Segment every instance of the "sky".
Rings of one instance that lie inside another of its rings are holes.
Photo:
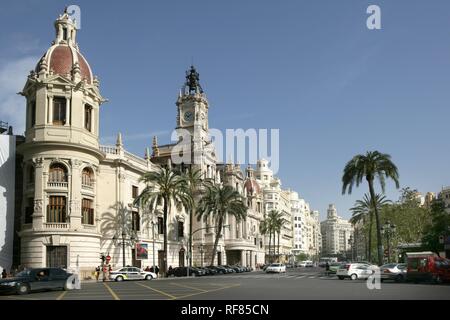
[[[280,129],[279,175],[283,188],[295,189],[325,219],[328,204],[335,203],[339,215],[350,218],[349,208],[369,190],[364,183],[349,195],[341,195],[343,166],[355,155],[374,149],[389,154],[399,169],[401,187],[437,192],[450,184],[450,125],[450,2],[446,0],[420,1],[342,0],[266,1],[210,0],[174,1],[82,1],[72,2],[24,0],[0,3],[0,119],[13,125],[18,133],[23,132],[25,100],[16,94],[23,88],[27,75],[54,39],[54,21],[66,5],[75,4],[81,8],[81,26],[77,38],[81,50],[100,80],[102,95],[110,101],[101,106],[100,133],[101,144],[113,144],[118,131],[122,132],[125,146],[129,151],[142,156],[156,134],[161,144],[170,142],[170,134],[176,123],[176,98],[189,66],[194,63],[200,74],[200,81],[209,101],[209,128]],[[366,8],[373,3],[381,8],[381,30],[368,30]],[[400,193],[389,180],[385,191],[389,199],[397,200]]]

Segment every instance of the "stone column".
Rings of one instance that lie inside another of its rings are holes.
[[[246,250],[241,250],[241,259],[240,264],[243,266],[245,266],[246,260]]]
[[[53,95],[48,94],[48,107],[47,122],[48,124],[52,124],[53,120]]]
[[[70,200],[69,204],[70,226],[71,229],[79,229],[81,226],[81,220],[82,216],[81,211],[81,174],[80,169],[82,162],[77,159],[71,159],[71,175],[69,175],[69,179],[68,183],[69,189],[69,194]]]
[[[44,216],[45,211],[44,206],[44,189],[47,182],[47,174],[44,174],[44,167],[43,158],[35,158],[33,160],[35,167],[35,187],[34,202],[33,223],[33,229],[42,229],[44,221],[45,221]]]
[[[65,126],[70,126],[71,118],[71,99],[68,97],[66,97],[66,119]]]

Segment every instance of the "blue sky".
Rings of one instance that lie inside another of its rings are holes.
[[[423,192],[440,190],[443,185],[450,185],[449,157],[450,81],[450,1],[366,1],[362,0],[332,1],[212,1],[208,0],[178,1],[80,1],[79,2],[29,1],[0,2],[0,119],[10,122],[20,129],[23,124],[24,99],[15,95],[25,83],[26,75],[54,38],[53,22],[67,4],[80,5],[82,28],[77,36],[81,50],[100,79],[102,94],[111,101],[101,107],[101,143],[112,143],[117,132],[122,131],[127,149],[141,156],[156,132],[161,143],[170,142],[170,132],[175,127],[177,93],[184,80],[184,72],[194,60],[210,103],[210,127],[221,129],[232,128],[280,128],[280,176],[284,187],[296,189],[324,217],[329,203],[335,203],[341,216],[349,217],[348,208],[368,190],[365,184],[350,195],[341,195],[341,176],[344,165],[354,155],[371,149],[389,153],[399,168],[401,187],[409,186]],[[369,31],[366,27],[366,8],[371,4],[379,4],[382,14],[382,30]],[[395,201],[399,194],[389,182],[386,194]]]

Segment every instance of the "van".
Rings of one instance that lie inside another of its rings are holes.
[[[431,252],[415,252],[413,253],[406,253],[407,259],[407,273],[406,277],[407,281],[411,281],[416,283],[422,281],[426,281],[435,283],[439,283],[447,281],[450,281],[450,260],[448,259],[438,257],[437,255]]]

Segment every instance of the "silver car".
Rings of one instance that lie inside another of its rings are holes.
[[[125,267],[111,272],[109,276],[110,280],[118,281],[129,280],[147,280],[156,279],[157,277],[156,273],[144,271],[136,267]]]
[[[388,280],[393,280],[396,282],[401,282],[405,280],[406,279],[407,269],[407,265],[403,263],[389,263],[391,264],[386,264],[381,266],[380,268],[381,274],[381,281]]]

